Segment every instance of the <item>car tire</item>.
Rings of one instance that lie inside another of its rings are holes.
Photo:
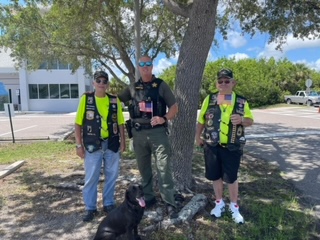
[[[286,102],[287,104],[291,104],[292,103],[291,99],[287,99]]]
[[[306,106],[312,106],[312,101],[308,100],[306,104],[308,105]]]

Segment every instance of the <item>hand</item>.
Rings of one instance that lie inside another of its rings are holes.
[[[196,137],[196,145],[200,147],[203,147],[204,143],[204,140],[199,137]]]
[[[150,124],[153,126],[160,124],[160,125],[165,123],[165,119],[161,117],[157,116],[155,116],[151,118]]]
[[[238,125],[242,123],[242,116],[238,114],[235,114],[231,115],[231,121],[233,125]]]
[[[76,148],[76,153],[80,158],[84,158],[85,156],[85,151],[83,146],[79,148]]]

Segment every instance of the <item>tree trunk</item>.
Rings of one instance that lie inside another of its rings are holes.
[[[190,189],[192,181],[192,162],[195,137],[196,119],[199,102],[200,88],[207,57],[213,41],[216,24],[216,15],[218,0],[194,0],[192,9],[190,13],[188,27],[182,43],[177,65],[177,73],[175,89],[175,94],[179,107],[179,112],[172,125],[171,141],[173,150],[173,157],[172,155],[174,175],[176,183],[176,187],[180,190]]]

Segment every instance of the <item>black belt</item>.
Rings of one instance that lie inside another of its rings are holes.
[[[151,126],[153,125],[146,123],[148,124],[143,124],[136,122],[132,122],[132,127],[138,131],[144,129],[151,129],[160,127],[164,127],[166,125],[164,124],[159,125]]]

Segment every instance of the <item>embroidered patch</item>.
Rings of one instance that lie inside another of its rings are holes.
[[[92,104],[93,102],[93,97],[88,97],[87,102],[89,103],[87,104]]]
[[[92,132],[92,127],[93,126],[89,125],[87,127],[87,132],[90,133]]]
[[[89,120],[93,120],[94,118],[94,111],[87,111],[86,114],[86,119]]]
[[[216,95],[212,95],[211,99],[209,99],[209,104],[210,106],[218,104],[217,103],[217,96]]]
[[[112,115],[112,121],[115,123],[117,123],[117,115],[118,114],[114,113]]]
[[[211,113],[209,114],[207,114],[206,117],[208,119],[213,119],[214,115]]]
[[[213,120],[208,120],[207,123],[208,126],[212,126],[213,124]]]
[[[88,145],[88,147],[87,147],[89,152],[92,152],[94,150],[94,146],[92,145]]]
[[[118,128],[117,125],[118,127],[117,123],[113,123],[113,132],[115,135],[118,134]]]
[[[238,137],[242,135],[243,131],[243,127],[240,125],[237,130],[237,135]]]

